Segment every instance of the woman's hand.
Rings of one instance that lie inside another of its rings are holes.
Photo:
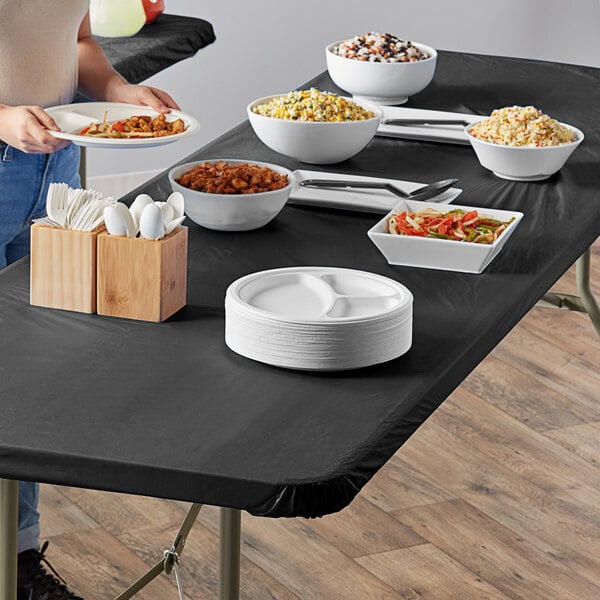
[[[115,81],[115,84],[107,89],[107,101],[128,103],[138,105],[147,106],[160,113],[166,113],[173,109],[179,109],[179,107],[170,95],[163,91],[153,87],[141,85],[135,85],[120,81]]]
[[[57,138],[50,134],[48,130],[61,131],[53,118],[39,106],[8,106],[0,105],[0,140],[11,146],[27,153],[50,153],[55,152],[67,146],[71,142]]]

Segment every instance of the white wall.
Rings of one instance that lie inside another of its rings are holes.
[[[432,0],[424,3],[395,0],[303,0],[297,3],[278,0],[225,1],[165,0],[167,13],[202,17],[213,24],[218,39],[194,57],[177,64],[148,80],[150,84],[167,90],[177,99],[183,110],[198,117],[202,132],[187,140],[161,148],[132,151],[93,150],[88,153],[88,173],[92,176],[164,169],[245,119],[245,106],[255,98],[273,93],[283,93],[295,88],[325,69],[324,48],[328,43],[369,31],[387,32],[442,49],[539,59],[595,66],[600,66],[600,4],[598,0]]]

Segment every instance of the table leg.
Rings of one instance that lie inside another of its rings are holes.
[[[576,261],[576,280],[581,302],[585,310],[588,314],[599,336],[600,334],[600,308],[590,288],[590,274],[591,250],[589,249]]]
[[[538,303],[538,306],[550,308],[558,308],[587,313],[598,335],[600,335],[600,308],[591,290],[590,283],[590,272],[591,252],[589,248],[575,263],[576,269],[576,281],[579,295],[566,294],[550,291],[543,296]]]
[[[158,576],[163,573],[169,574],[174,571],[180,599],[184,598],[181,582],[179,578],[178,565],[180,557],[183,552],[188,536],[202,506],[196,503],[191,505],[185,518],[176,536],[170,549],[164,551],[162,560],[160,561],[125,590],[114,600],[128,600],[134,596]],[[4,600],[1,596],[0,600]]]
[[[11,600],[16,599],[17,577],[17,536],[18,514],[18,481],[0,478],[0,599],[5,600]]]
[[[80,149],[80,162],[79,167],[80,185],[82,189],[86,189],[87,177],[87,160],[86,147],[82,146]]]
[[[238,509],[220,508],[220,581],[219,600],[239,600],[240,573],[240,553],[241,531],[241,513]]]

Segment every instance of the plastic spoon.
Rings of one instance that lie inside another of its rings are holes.
[[[172,206],[174,213],[174,218],[176,219],[182,217],[184,214],[184,208],[185,204],[183,195],[179,192],[174,192],[169,195],[166,201],[168,205]]]
[[[147,239],[158,240],[164,236],[165,228],[163,222],[161,208],[155,203],[146,205],[141,213],[140,222],[140,236]]]
[[[134,219],[135,224],[138,232],[141,214],[145,206],[154,202],[152,197],[147,194],[139,194],[135,199],[131,205],[129,209]]]
[[[114,206],[119,213],[121,217],[125,223],[127,228],[127,237],[136,237],[137,233],[137,227],[135,223],[134,219],[128,207],[124,203],[117,202]]]
[[[161,211],[163,222],[165,226],[169,223],[176,218],[173,206],[166,202],[155,202],[159,207]]]
[[[165,235],[167,235],[172,232],[175,228],[183,222],[185,218],[185,216],[181,216],[181,217],[175,219],[169,223],[165,226]]]
[[[110,235],[124,237],[128,235],[127,225],[121,214],[115,205],[105,207],[103,213],[105,225],[107,230]]]

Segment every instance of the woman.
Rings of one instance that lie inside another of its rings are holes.
[[[0,269],[29,253],[29,235],[31,220],[45,214],[45,201],[49,184],[55,182],[65,182],[72,187],[79,187],[79,148],[67,141],[54,137],[49,131],[59,129],[44,107],[70,103],[78,90],[88,97],[101,101],[124,102],[148,106],[161,113],[179,107],[167,93],[151,87],[131,85],[112,68],[100,46],[92,39],[89,18],[89,0],[25,0],[19,3],[12,0],[0,0]],[[39,542],[38,483],[19,482],[18,563],[18,600],[58,600],[79,598],[42,567],[45,547],[41,551]]]

